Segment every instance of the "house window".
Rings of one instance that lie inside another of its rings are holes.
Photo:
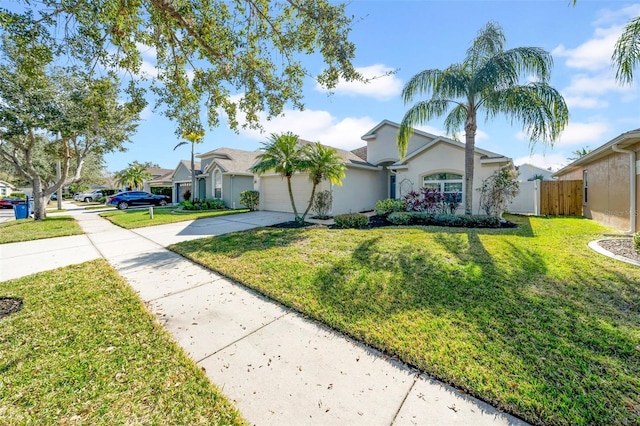
[[[583,174],[583,202],[585,205],[588,201],[588,171],[584,169]]]
[[[222,179],[221,174],[219,170],[214,171],[214,198],[219,199],[221,199],[222,185]]]
[[[446,201],[462,202],[463,186],[463,175],[452,173],[437,173],[429,175],[423,177],[423,187],[432,189],[444,195]]]

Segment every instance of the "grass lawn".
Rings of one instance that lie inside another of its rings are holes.
[[[208,380],[200,368],[191,361],[145,308],[131,289],[104,260],[99,260],[0,283],[0,296],[23,298],[22,310],[0,320],[0,416],[2,425],[36,424],[40,425],[85,424],[98,425],[131,424],[183,425],[242,424],[243,420],[225,397]]]
[[[66,236],[83,234],[84,233],[76,221],[72,217],[64,216],[56,216],[52,217],[48,217],[44,220],[36,221],[30,218],[11,221],[0,224],[0,244],[35,240],[47,238]]]
[[[186,221],[204,218],[234,214],[248,212],[248,209],[225,210],[207,211],[194,211],[187,213],[183,212],[179,213],[171,213],[176,207],[154,207],[154,218],[150,219],[148,208],[140,209],[126,210],[101,213],[100,215],[115,224],[126,229],[131,229],[150,226]]]
[[[578,218],[543,218],[509,217],[520,224],[518,229],[482,230],[431,227],[415,228],[379,228],[370,230],[290,229],[265,228],[176,244],[170,248],[337,329],[401,359],[446,382],[536,424],[640,424],[640,268],[604,257],[590,250],[586,244],[609,230],[594,222]]]

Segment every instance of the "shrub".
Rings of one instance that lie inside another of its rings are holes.
[[[251,211],[255,211],[259,204],[259,191],[251,190],[245,190],[240,193],[240,203],[247,207]]]
[[[491,215],[500,218],[507,205],[519,192],[519,185],[517,179],[517,171],[507,167],[502,167],[486,179],[483,180],[481,187],[477,189],[481,194],[480,203],[480,207],[487,215]]]
[[[409,225],[412,220],[412,215],[407,212],[395,212],[390,214],[387,218],[388,221],[395,225]]]
[[[640,252],[640,232],[638,232],[633,235],[633,241],[636,252]]]
[[[410,216],[412,224],[421,225],[455,227],[478,228],[498,228],[502,226],[499,218],[494,216],[474,215],[431,214],[424,212],[409,212],[408,215]]]
[[[187,200],[180,203],[180,204],[184,210],[218,210],[225,209],[225,206],[222,200],[218,199],[208,199],[202,200],[196,199],[192,201]]]
[[[191,191],[187,189],[183,195],[183,200],[185,201],[189,201],[191,198]]]
[[[376,202],[375,209],[375,214],[382,216],[387,216],[394,212],[403,212],[407,210],[407,205],[404,200],[392,199],[384,199]]]
[[[335,215],[334,219],[336,227],[341,228],[361,228],[367,226],[369,222],[369,218],[365,215],[360,213],[348,213],[350,214]]]
[[[331,191],[325,190],[317,193],[314,199],[312,209],[317,214],[318,218],[323,219],[328,218],[328,214],[331,209],[332,205],[332,196]]]
[[[21,199],[25,199],[26,198],[26,194],[23,192],[13,192],[11,193],[10,193],[9,197],[17,198]]]

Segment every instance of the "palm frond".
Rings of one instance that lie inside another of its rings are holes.
[[[640,64],[640,17],[636,17],[630,21],[617,41],[612,57],[613,64],[616,68],[616,80],[623,84],[630,84],[633,80],[633,69]]]
[[[447,116],[444,122],[446,132],[456,140],[458,140],[456,132],[464,128],[467,119],[468,111],[467,105],[459,104],[454,107],[454,108]]]
[[[472,44],[468,49],[466,53],[465,63],[469,65],[471,69],[477,69],[482,66],[485,61],[503,50],[506,42],[506,38],[499,24],[492,22],[488,22],[484,27],[480,29]]]
[[[406,112],[400,124],[397,139],[397,145],[401,157],[404,158],[406,154],[409,139],[413,132],[413,128],[417,125],[425,123],[434,118],[444,115],[453,101],[446,99],[429,99],[431,100],[416,103]]]

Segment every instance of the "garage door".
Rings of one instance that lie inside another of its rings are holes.
[[[262,208],[269,211],[288,212],[293,212],[287,187],[287,180],[278,176],[261,177],[261,186],[260,197],[262,200]],[[297,210],[301,214],[306,207],[311,193],[311,189],[312,185],[307,175],[296,175],[292,177],[292,189]]]

